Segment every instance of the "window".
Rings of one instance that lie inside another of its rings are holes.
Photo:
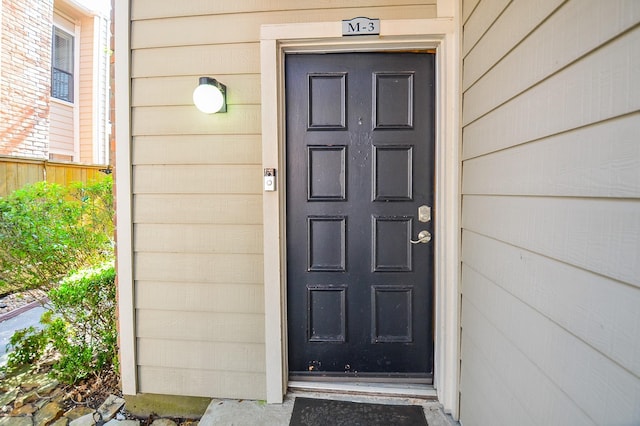
[[[74,96],[74,77],[73,73],[74,61],[74,36],[54,26],[53,31],[52,56],[52,71],[51,94],[55,98],[70,102],[73,102]]]

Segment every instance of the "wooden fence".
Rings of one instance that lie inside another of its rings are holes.
[[[13,191],[21,188],[26,185],[40,181],[45,181],[59,184],[65,186],[72,182],[82,181],[83,182],[89,182],[102,176],[104,174],[99,170],[103,170],[108,167],[104,165],[85,165],[51,161],[45,160],[36,160],[5,156],[0,156],[0,197],[4,197]]]

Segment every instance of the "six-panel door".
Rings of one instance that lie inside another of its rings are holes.
[[[433,243],[411,244],[421,230],[433,231],[432,222],[419,222],[419,206],[433,207],[434,97],[434,55],[425,53],[336,53],[286,55],[286,181],[287,301],[289,368],[292,375],[308,375],[429,377],[432,372],[433,344],[432,315]]]

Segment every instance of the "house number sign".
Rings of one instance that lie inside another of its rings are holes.
[[[342,20],[342,35],[345,36],[372,35],[380,35],[380,19],[372,19],[364,17],[357,17],[350,20]]]

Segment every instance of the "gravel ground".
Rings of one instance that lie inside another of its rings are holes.
[[[10,294],[0,298],[0,316],[30,303],[38,300],[42,300],[46,297],[46,293],[41,290],[32,290],[23,292]]]

